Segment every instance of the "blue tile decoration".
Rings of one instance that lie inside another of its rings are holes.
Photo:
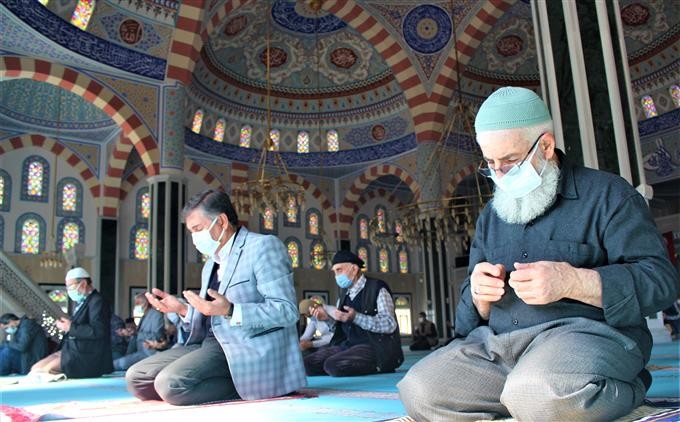
[[[387,120],[376,122],[365,126],[354,128],[348,131],[342,139],[355,147],[362,147],[376,144],[377,141],[372,134],[372,128],[378,124],[384,127],[386,140],[401,138],[408,127],[408,122],[403,118],[399,116]],[[382,146],[387,141],[381,141]]]
[[[32,0],[3,0],[4,6],[17,17],[42,35],[68,49],[98,62],[135,74],[158,80],[163,80],[165,76],[166,60],[161,59],[123,47],[95,36],[70,24],[36,1]]]
[[[78,244],[85,244],[85,227],[81,219],[72,217],[65,217],[59,222],[57,226],[56,239],[56,250],[61,252],[63,244],[63,232],[66,224],[71,223],[75,223],[78,227]]]
[[[639,133],[641,137],[648,136],[660,132],[673,129],[680,127],[680,108],[678,108],[665,113],[653,118],[649,118],[641,121],[638,123]]]
[[[43,218],[39,215],[35,213],[30,212],[22,214],[16,221],[15,240],[15,253],[21,253],[22,233],[23,226],[26,221],[30,219],[33,219],[37,221],[39,226],[39,252],[45,251],[46,235],[47,227]]]
[[[56,215],[60,217],[82,217],[82,212],[83,190],[81,183],[76,178],[62,178],[57,185],[57,189],[55,193],[56,201]],[[76,186],[76,211],[63,210],[63,189],[65,185],[70,183]]]
[[[281,157],[288,168],[317,167],[324,167],[346,165],[372,161],[381,160],[413,150],[417,146],[415,134],[411,133],[395,140],[381,143],[373,146],[335,152],[313,152],[302,154],[291,152],[280,152]],[[224,158],[234,161],[249,163],[257,163],[260,157],[260,149],[244,148],[228,143],[216,142],[207,137],[193,133],[190,129],[185,128],[185,142],[186,146],[210,155]],[[268,164],[274,164],[271,153],[268,157]]]
[[[25,201],[40,202],[48,202],[49,192],[50,166],[47,160],[37,155],[33,155],[26,158],[23,163],[22,168],[21,200]],[[29,167],[32,162],[38,162],[42,164],[43,169],[41,193],[40,196],[29,195],[28,190],[28,177]]]
[[[296,9],[296,2],[288,0],[277,0],[272,7],[272,17],[274,22],[291,31],[304,34],[329,33],[337,31],[347,26],[345,22],[331,14],[317,17],[301,15]]]
[[[11,193],[12,183],[11,176],[4,170],[0,168],[0,178],[2,178],[4,183],[3,192],[3,202],[0,206],[0,211],[10,212],[11,206]]]
[[[451,39],[452,31],[452,26],[451,19],[444,9],[434,5],[422,5],[414,8],[406,15],[403,21],[402,28],[404,37],[408,45],[414,50],[420,53],[427,54],[435,53],[443,49]]]
[[[126,48],[132,48],[146,52],[152,48],[161,44],[162,40],[161,36],[159,36],[152,24],[141,21],[136,21],[141,25],[142,31],[142,36],[141,40],[132,46]],[[119,40],[120,38],[119,27],[124,20],[132,19],[128,16],[118,12],[111,15],[101,17],[100,21],[110,39],[115,40]]]

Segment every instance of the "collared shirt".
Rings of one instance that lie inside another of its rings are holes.
[[[487,323],[478,314],[471,297],[469,276],[477,263],[503,264],[506,269],[505,292],[501,300],[492,304],[488,325],[496,333],[504,333],[568,317],[581,317],[603,322],[615,328],[636,342],[648,360],[651,349],[651,337],[644,318],[668,306],[676,296],[677,275],[668,258],[667,252],[644,199],[627,181],[613,174],[570,164],[562,152],[557,150],[561,165],[557,197],[554,204],[541,216],[526,224],[508,224],[499,218],[489,203],[478,219],[475,237],[471,246],[468,276],[461,289],[461,298],[456,310],[455,332],[460,336],[466,336],[476,327]],[[516,262],[529,263],[539,261],[567,262],[576,268],[594,269],[600,274],[602,291],[602,309],[575,300],[565,299],[545,305],[529,305],[517,297],[507,282]]]
[[[385,334],[391,333],[396,329],[397,325],[394,315],[394,303],[390,294],[384,287],[379,293],[377,300],[377,314],[373,316],[357,313],[353,321],[353,323],[367,331]],[[347,291],[347,295],[353,300],[365,286],[366,282],[366,277],[362,274],[357,282],[352,285]],[[324,305],[324,308],[329,316],[332,318],[337,307],[329,305]]]
[[[324,321],[320,321],[314,317],[311,317],[307,319],[307,325],[304,332],[300,338],[300,341],[311,341],[314,348],[318,348],[329,344],[334,334],[333,327],[333,320]]]

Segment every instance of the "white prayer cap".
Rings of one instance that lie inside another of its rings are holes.
[[[75,267],[77,268],[73,268],[67,272],[65,279],[66,280],[85,278],[90,278],[90,275],[84,268],[80,267]]]

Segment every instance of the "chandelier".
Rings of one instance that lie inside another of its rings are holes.
[[[285,164],[278,150],[278,146],[273,139],[272,127],[271,92],[271,61],[272,57],[271,42],[271,10],[265,17],[267,24],[265,57],[266,65],[266,127],[265,142],[261,150],[256,179],[248,180],[235,186],[232,190],[232,198],[237,212],[252,215],[256,211],[263,215],[268,210],[275,213],[284,212],[291,205],[297,206],[303,211],[305,203],[305,192],[302,186],[292,181]]]
[[[417,193],[412,203],[391,210],[391,222],[386,221],[385,216],[375,215],[368,223],[369,241],[377,247],[393,249],[405,245],[413,247],[434,244],[437,249],[444,243],[457,249],[469,241],[474,234],[476,221],[481,211],[491,196],[491,189],[486,178],[480,184],[480,175],[474,174],[474,185],[461,194],[429,200],[418,200]],[[455,140],[456,149],[451,167],[457,163],[460,151],[460,146],[466,136],[475,139],[473,128],[474,114],[470,106],[462,101],[460,69],[455,31],[453,31],[453,39],[456,56],[457,100],[448,115],[440,137],[424,165],[422,173],[423,186],[420,192],[426,192],[433,181],[440,177],[436,170],[441,168],[442,161],[447,155],[446,147],[449,139]]]

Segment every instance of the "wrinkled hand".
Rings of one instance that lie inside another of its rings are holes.
[[[504,281],[506,273],[504,266],[501,264],[493,264],[486,262],[482,262],[475,265],[470,278],[470,292],[474,303],[480,316],[484,319],[488,319],[490,312],[491,304],[500,300],[504,294]]]
[[[313,347],[312,342],[308,340],[301,340],[300,343],[300,350],[304,351]]]
[[[311,315],[320,321],[325,321],[329,319],[329,317],[323,306],[318,306],[312,309],[311,310]]]
[[[167,345],[167,341],[149,340],[145,340],[144,343],[144,347],[148,349],[156,350],[160,350],[165,348]]]
[[[555,302],[569,296],[571,288],[575,285],[578,280],[576,269],[569,264],[565,262],[538,261],[533,263],[515,263],[514,266],[516,270],[510,273],[510,285],[515,291],[516,295],[526,303],[532,305],[541,305]]]
[[[181,303],[176,297],[156,288],[152,288],[152,293],[146,292],[145,295],[150,305],[158,311],[165,313],[172,312],[176,313],[182,316],[185,316],[187,311],[187,306]]]
[[[71,324],[71,320],[67,318],[63,317],[59,318],[54,324],[58,327],[57,328],[64,332],[68,332],[70,330]]]
[[[212,289],[208,289],[206,293],[214,299],[212,302],[204,299],[194,292],[186,289],[183,293],[185,298],[197,311],[206,316],[226,316],[232,305],[227,299],[227,298],[216,291]]]
[[[355,319],[356,313],[356,311],[352,308],[348,306],[344,306],[345,311],[347,312],[344,312],[339,309],[335,310],[334,314],[334,318],[336,321],[347,322],[351,322]]]

